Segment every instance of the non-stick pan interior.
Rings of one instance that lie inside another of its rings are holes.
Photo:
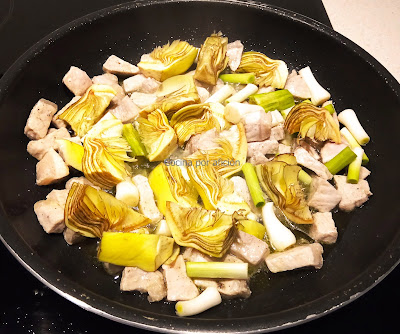
[[[289,13],[266,6],[225,1],[217,2],[190,1],[186,2],[141,2],[94,14],[58,31],[34,48],[7,72],[0,87],[0,199],[4,218],[1,223],[0,232],[5,241],[27,265],[57,290],[82,306],[113,317],[118,320],[177,331],[246,331],[292,324],[309,316],[309,319],[349,300],[372,285],[399,260],[399,236],[398,219],[400,211],[397,196],[399,184],[397,176],[400,114],[399,86],[383,67],[352,43],[311,20],[297,17]],[[26,153],[27,138],[23,135],[23,128],[32,106],[42,97],[57,103],[60,108],[73,97],[60,81],[71,65],[81,67],[91,76],[102,74],[102,64],[112,53],[134,63],[138,62],[141,54],[149,52],[156,46],[177,39],[186,40],[199,47],[208,34],[221,31],[232,41],[239,39],[244,43],[246,50],[256,50],[287,62],[290,70],[310,66],[318,80],[331,92],[337,111],[353,107],[372,140],[365,149],[371,159],[368,168],[373,172],[369,179],[373,195],[364,207],[349,214],[339,213],[334,214],[339,233],[338,243],[332,247],[325,247],[324,265],[321,270],[302,270],[278,274],[258,274],[251,282],[252,296],[246,300],[233,300],[190,319],[180,319],[175,316],[173,304],[164,303],[148,304],[146,296],[136,293],[120,293],[117,280],[107,275],[96,260],[96,241],[89,240],[78,246],[67,246],[61,235],[46,235],[38,223],[33,212],[33,204],[46,196],[52,187],[35,187],[35,160]]]

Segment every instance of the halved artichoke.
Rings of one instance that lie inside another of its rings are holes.
[[[130,208],[125,204],[106,192],[94,188],[90,186],[74,182],[69,192],[64,211],[65,223],[67,227],[87,237],[95,238],[96,237],[101,238],[104,231],[110,231],[129,232],[149,224],[151,220]]]
[[[169,78],[186,72],[193,63],[196,58],[198,51],[199,50],[185,41],[175,40],[171,44],[167,44],[162,47],[157,47],[148,55],[144,55],[138,65],[142,73],[159,81],[163,81]]]
[[[253,73],[256,75],[255,84],[260,87],[267,86],[271,86],[280,89],[284,88],[288,75],[288,69],[286,63],[281,60],[274,60],[259,52],[250,51],[243,53],[242,57],[241,62],[236,72]]]
[[[61,114],[57,117],[69,123],[77,136],[83,137],[95,123],[99,121],[104,114],[113,97],[116,95],[116,91],[112,87],[105,85],[92,85],[80,99],[71,105]]]
[[[273,201],[276,206],[280,208],[287,218],[292,221],[299,224],[313,224],[313,219],[310,210],[306,202],[304,192],[298,180],[298,175],[301,170],[294,156],[290,154],[284,154],[276,156],[273,160],[261,165],[256,165],[256,172],[262,186],[269,198]]]
[[[307,137],[321,141],[331,140],[337,143],[341,143],[341,137],[338,123],[333,118],[329,111],[326,109],[317,107],[309,103],[302,102],[292,108],[285,120],[284,126],[288,131],[291,134],[299,132],[299,136],[303,138]]]
[[[199,208],[189,208],[183,207],[178,204],[171,202],[167,202],[166,211],[166,220],[176,243],[182,246],[195,248],[201,252],[211,256],[220,258],[228,251],[236,235],[236,230],[234,218],[230,215],[226,215],[219,211],[209,211]]]
[[[147,118],[141,117],[137,118],[138,126],[138,131],[142,141],[148,153],[148,157],[149,161],[161,161],[169,157],[172,152],[177,148],[177,138],[174,129],[169,125],[167,117],[159,108],[147,115]]]
[[[210,85],[215,85],[218,79],[219,74],[225,69],[228,63],[228,58],[226,55],[228,40],[226,37],[222,37],[221,33],[213,34],[205,40],[204,44],[201,47],[198,58],[197,67],[194,76],[195,79]]]

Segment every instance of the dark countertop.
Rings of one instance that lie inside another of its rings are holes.
[[[2,271],[0,278],[0,286],[4,289],[0,301],[0,334],[39,333],[107,333],[112,332],[120,334],[129,333],[148,333],[148,332],[116,323],[83,310],[55,293],[39,282],[20,265],[0,243],[0,260]],[[19,0],[0,0],[0,40],[3,52],[0,52],[0,75],[27,49],[37,41],[52,31],[74,19],[99,9],[125,2],[122,0],[106,0],[86,1],[83,9],[81,0],[56,1],[44,0],[29,1]],[[324,334],[335,333],[398,333],[395,327],[400,295],[397,285],[400,280],[400,268],[396,268],[382,283],[352,303],[320,319],[280,332],[286,334],[324,332]],[[329,26],[330,23],[321,1],[317,0],[298,1],[294,0],[264,0],[265,2],[282,7],[313,18]]]

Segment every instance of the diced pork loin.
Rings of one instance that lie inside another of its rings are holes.
[[[68,180],[66,183],[65,187],[67,190],[71,189],[73,183],[79,183],[85,185],[87,185],[100,189],[97,187],[91,182],[83,176],[81,177],[74,177]]]
[[[84,240],[85,238],[84,236],[79,233],[74,231],[71,229],[67,227],[66,227],[63,233],[64,238],[67,243],[67,244],[72,245],[76,244]]]
[[[307,99],[311,98],[311,94],[309,89],[307,85],[301,75],[298,75],[296,71],[292,70],[288,77],[284,88],[288,90],[294,97],[301,99]]]
[[[232,71],[236,71],[240,64],[244,47],[240,40],[236,40],[235,42],[229,43],[227,45],[227,50],[226,54],[228,58],[228,64],[230,68]]]
[[[142,109],[150,105],[155,103],[157,99],[157,96],[154,94],[149,94],[137,92],[133,92],[130,97],[135,104],[140,108]]]
[[[191,154],[199,150],[205,151],[217,148],[219,145],[216,141],[218,138],[218,134],[215,128],[212,129],[202,133],[191,136],[191,137],[186,145],[185,150],[189,154]]]
[[[267,158],[266,156],[259,152],[255,152],[253,156],[247,161],[253,165],[256,165],[263,164],[271,160],[272,159]]]
[[[321,268],[323,264],[323,257],[322,259],[323,247],[318,243],[311,244],[298,246],[282,252],[278,252],[271,254],[267,256],[265,261],[267,266],[270,271],[274,273],[292,270],[294,269],[311,266],[317,269]]]
[[[92,84],[92,81],[85,71],[82,70],[77,67],[73,66],[71,66],[69,71],[64,76],[62,81],[73,94],[77,96],[82,96],[86,91]]]
[[[64,178],[69,175],[69,169],[59,154],[52,149],[50,149],[44,156],[36,165],[36,185],[47,185],[58,182]]]
[[[278,153],[278,151],[279,143],[275,140],[264,140],[266,141],[248,143],[248,146],[247,157],[251,157],[257,154],[261,154],[263,155],[270,154],[274,154]]]
[[[116,91],[116,95],[112,98],[111,104],[113,104],[117,103],[126,96],[123,88],[119,85],[118,81],[118,77],[115,75],[110,73],[106,73],[101,75],[95,76],[91,79],[94,84],[107,85],[111,87]]]
[[[338,190],[342,197],[342,198],[339,204],[339,208],[344,211],[352,211],[356,207],[358,207],[365,203],[372,194],[367,180],[361,180],[356,184],[347,183],[347,177],[340,175],[335,175],[334,178],[337,190]]]
[[[191,300],[199,295],[198,289],[191,279],[187,276],[185,263],[182,255],[179,255],[175,261],[170,265],[164,265],[162,266],[164,277],[167,287],[167,300],[170,301]]]
[[[69,191],[68,189],[56,190],[58,189],[53,189],[46,197],[46,199],[53,200],[55,200],[60,206],[64,208],[66,203]]]
[[[296,158],[298,164],[299,164],[315,172],[317,175],[326,180],[328,180],[332,178],[332,174],[331,174],[326,166],[317,160],[312,157],[303,147],[298,147],[294,150],[294,154]]]
[[[313,214],[314,224],[310,225],[309,236],[316,241],[321,243],[332,244],[336,242],[338,234],[331,212],[319,212]]]
[[[320,152],[322,163],[326,163],[326,162],[331,160],[332,159],[344,149],[348,146],[347,145],[343,143],[339,144],[332,142],[326,142],[324,146],[322,148]]]
[[[237,234],[237,238],[232,244],[230,250],[231,253],[244,261],[249,263],[253,265],[258,265],[269,253],[269,249],[267,243],[261,240],[256,237],[245,232],[239,230]]]
[[[274,110],[269,112],[271,114],[272,120],[272,126],[275,127],[279,125],[281,125],[283,129],[284,123],[284,119],[281,113],[277,110]]]
[[[204,103],[210,96],[210,95],[209,91],[205,88],[200,86],[196,86],[197,91],[201,101],[201,103]]]
[[[61,207],[55,200],[47,199],[39,201],[34,204],[34,211],[37,216],[39,222],[42,226],[46,233],[62,233],[65,227],[64,218],[64,207]]]
[[[142,270],[136,267],[126,267],[123,271],[120,284],[120,291],[138,291],[142,293],[148,293],[148,301],[153,302],[160,301],[166,297],[167,293],[166,287],[164,281],[163,276],[160,271],[148,272]]]
[[[52,124],[57,128],[65,128],[69,125],[68,124],[67,122],[63,120],[58,118],[59,114],[60,115],[68,108],[73,104],[78,101],[81,97],[82,96],[74,96],[71,100],[71,101],[67,103],[64,107],[55,114],[52,119]]]
[[[126,94],[136,92],[148,93],[150,94],[156,92],[159,87],[161,83],[153,78],[149,78],[141,74],[140,74],[133,76],[124,80],[123,83],[123,87]]]
[[[193,248],[189,247],[187,247],[183,253],[182,256],[184,260],[184,261],[193,262],[212,262],[213,260],[211,257]]]
[[[216,85],[213,88],[211,92],[211,96],[212,95],[225,86],[224,80],[223,82],[221,79],[217,79]],[[197,86],[197,81],[196,84]]]
[[[140,111],[139,107],[135,104],[129,96],[125,96],[112,107],[108,109],[114,116],[121,120],[122,123],[131,123],[138,116]]]
[[[61,128],[57,130],[52,131],[43,138],[38,140],[33,140],[28,143],[27,148],[28,153],[37,159],[41,160],[47,152],[51,149],[57,150],[57,146],[56,139],[70,138],[70,134],[66,128]]]
[[[283,125],[281,124],[276,126],[275,126],[271,128],[271,131],[269,139],[272,140],[280,141],[284,139],[285,137],[285,130]]]
[[[141,213],[147,217],[154,223],[156,223],[161,220],[163,216],[156,205],[153,192],[149,184],[147,177],[140,175],[135,175],[132,179],[136,186],[139,192],[139,209]]]
[[[275,91],[275,88],[271,86],[264,86],[260,88],[259,89],[257,92],[257,94],[260,94],[267,93]]]
[[[115,74],[120,75],[128,76],[138,74],[140,69],[136,66],[114,55],[111,55],[106,61],[103,65],[103,71],[106,72]]]
[[[338,190],[332,185],[327,181],[319,177],[313,177],[311,186],[310,190],[310,194],[308,198],[308,205],[313,208],[321,212],[328,212],[334,209],[338,205],[342,198],[342,197]]]
[[[362,180],[366,179],[371,173],[372,172],[363,166],[361,166],[359,177]]]
[[[248,142],[258,142],[263,141],[269,138],[271,133],[271,127],[272,119],[270,113],[266,113],[263,109],[262,111],[258,111],[249,113],[244,115],[242,119],[245,129],[246,134],[246,138]]]
[[[234,193],[235,193],[243,199],[249,206],[252,212],[259,214],[261,213],[259,208],[257,208],[254,204],[248,187],[245,179],[239,176],[235,176],[230,179],[233,182],[234,186]]]
[[[304,148],[311,156],[313,158],[318,161],[322,160],[321,159],[319,154],[317,150],[321,150],[321,144],[318,142],[316,142],[309,138],[301,139],[295,139],[294,141],[293,148],[300,147]]]
[[[51,121],[54,115],[57,111],[57,105],[49,101],[44,99],[40,99],[35,105],[31,111],[26,124],[24,131],[25,135],[29,138],[33,140],[38,140],[44,138],[47,134]]]
[[[281,144],[279,144],[278,149],[278,154],[284,154],[291,153],[291,147],[287,145]]]
[[[203,290],[204,290],[209,287],[212,287],[218,289],[218,284],[217,280],[213,279],[193,279],[194,284],[199,288]]]

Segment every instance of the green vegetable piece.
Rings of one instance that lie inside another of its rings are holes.
[[[239,74],[222,74],[218,77],[223,81],[225,82],[232,83],[247,84],[254,83],[255,79],[255,77],[254,73],[241,73]]]
[[[282,111],[291,107],[295,105],[294,98],[292,94],[288,90],[284,89],[283,90],[279,90],[271,92],[259,94],[255,94],[249,97],[250,103],[256,104],[262,106],[266,112],[277,110]]]
[[[327,167],[331,174],[335,175],[345,167],[349,165],[357,156],[348,146],[344,149],[333,158],[324,164]]]
[[[186,262],[186,272],[189,277],[202,278],[218,278],[241,279],[248,279],[248,263],[239,263],[217,262]]]
[[[137,156],[147,156],[147,152],[145,147],[141,141],[140,138],[139,134],[132,124],[124,124],[122,134],[125,139],[128,143],[132,150],[132,156],[136,157]]]
[[[245,177],[253,202],[256,207],[260,207],[264,205],[265,203],[262,190],[253,165],[249,163],[245,163],[242,168],[243,173]]]

